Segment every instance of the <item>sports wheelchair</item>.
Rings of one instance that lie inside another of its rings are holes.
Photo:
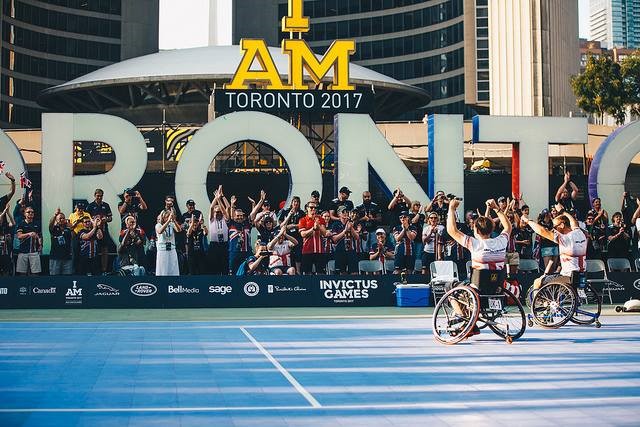
[[[579,325],[595,324],[596,328],[601,328],[600,316],[602,305],[601,298],[586,276],[586,272],[573,272],[569,283],[551,280],[543,285],[536,291],[532,285],[527,294],[526,302],[531,312],[527,317],[529,327],[533,326],[534,323],[544,328],[555,329],[561,327],[570,321]]]
[[[509,344],[523,335],[526,328],[526,320],[524,308],[516,296],[508,290],[502,287],[506,272],[494,270],[473,270],[471,282],[479,288],[472,287],[468,282],[459,282],[446,292],[438,302],[433,312],[433,334],[436,340],[443,344],[455,344],[465,339],[475,327],[481,328],[486,326]]]

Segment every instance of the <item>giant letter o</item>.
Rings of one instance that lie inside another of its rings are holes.
[[[268,145],[279,152],[286,161],[290,171],[291,182],[287,201],[288,206],[293,195],[305,196],[322,187],[321,169],[315,153],[310,144],[302,133],[285,121],[275,116],[259,112],[236,112],[219,117],[199,130],[185,147],[176,171],[175,190],[180,204],[184,205],[187,199],[192,199],[200,206],[208,206],[210,202],[206,187],[207,174],[212,160],[226,147],[236,142],[249,140],[258,141]]]

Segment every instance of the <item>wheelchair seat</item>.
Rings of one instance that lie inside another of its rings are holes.
[[[471,273],[471,278],[470,282],[472,286],[478,289],[481,295],[494,295],[498,292],[498,288],[503,286],[506,276],[506,270],[479,270],[473,269]]]

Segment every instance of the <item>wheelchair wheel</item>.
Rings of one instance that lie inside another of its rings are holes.
[[[500,290],[504,294],[502,310],[494,317],[493,322],[488,323],[489,328],[496,334],[510,343],[523,335],[526,329],[526,320],[525,311],[521,303],[515,295],[505,288]],[[515,305],[507,305],[508,300],[514,301]]]
[[[531,286],[530,286],[525,297],[525,302],[526,306],[530,309],[532,305],[532,303],[534,291],[535,290],[533,285]]]
[[[600,298],[593,287],[589,283],[583,288],[579,288],[576,290],[577,296],[577,306],[574,315],[570,318],[571,322],[581,325],[586,325],[591,324],[597,321],[601,313],[601,302]]]
[[[567,323],[575,311],[577,303],[577,296],[574,289],[571,286],[564,283],[547,283],[538,290],[533,297],[531,311],[534,321],[539,325],[546,328],[558,328]]]
[[[471,288],[467,286],[459,286],[446,292],[435,307],[432,320],[433,324],[433,335],[438,342],[445,344],[455,344],[466,338],[476,323],[479,313],[479,299],[477,293]],[[456,306],[462,314],[457,313]]]

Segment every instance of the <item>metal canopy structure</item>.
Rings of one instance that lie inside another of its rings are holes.
[[[138,125],[160,123],[165,119],[174,122],[200,124],[207,123],[208,108],[213,91],[231,80],[242,57],[240,46],[211,46],[198,48],[163,51],[113,64],[66,83],[46,89],[40,95],[37,103],[54,112],[97,112],[118,115]],[[350,80],[360,91],[373,91],[375,98],[375,120],[390,120],[401,114],[426,105],[431,101],[428,92],[355,64],[350,64]],[[288,57],[277,48],[269,48],[272,58],[281,73],[289,70]],[[323,80],[329,84],[332,79],[332,71]],[[315,122],[333,119],[313,117]],[[280,74],[283,81],[288,77],[284,74]]]

